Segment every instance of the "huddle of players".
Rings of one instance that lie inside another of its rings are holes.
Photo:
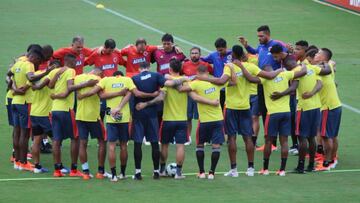
[[[289,94],[296,89],[299,100],[297,130],[300,142],[300,151],[298,172],[303,172],[307,141],[309,144],[310,161],[308,169],[314,167],[315,139],[320,121],[320,106],[322,110],[322,134],[325,138],[326,159],[323,164],[326,170],[336,157],[337,143],[336,137],[342,108],[335,104],[334,96],[337,96],[332,69],[327,63],[331,58],[331,52],[327,49],[305,51],[307,45],[302,42],[297,43],[295,52],[301,63],[299,64],[279,45],[273,45],[269,52],[290,71],[274,70],[268,67],[262,70],[251,62],[240,45],[233,46],[232,50],[226,50],[226,44],[217,48],[220,56],[230,55],[230,63],[226,64],[220,77],[209,77],[209,72],[215,71],[207,63],[200,61],[200,49],[195,47],[190,50],[191,60],[182,63],[185,57],[179,48],[174,46],[172,35],[166,34],[162,38],[163,46],[147,46],[145,39],[137,39],[136,44],[117,51],[115,41],[108,39],[102,47],[92,50],[83,47],[83,38],[75,37],[71,48],[64,48],[54,52],[53,58],[61,60],[44,59],[44,50],[30,48],[26,56],[19,58],[9,71],[9,93],[7,98],[12,98],[11,107],[14,130],[14,168],[28,170],[39,173],[45,170],[40,164],[38,149],[39,135],[48,134],[53,139],[54,177],[62,177],[67,172],[72,176],[80,176],[84,179],[91,179],[86,151],[88,135],[98,139],[98,172],[95,177],[100,179],[106,176],[105,170],[106,140],[108,144],[108,155],[111,172],[111,181],[126,178],[125,173],[128,155],[127,144],[130,137],[134,140],[135,179],[141,180],[142,143],[144,138],[151,143],[154,174],[155,179],[165,175],[165,167],[169,143],[176,142],[176,157],[177,167],[175,179],[183,179],[182,166],[184,159],[184,143],[188,140],[190,118],[187,108],[197,102],[199,117],[196,142],[196,155],[199,168],[198,178],[206,178],[204,166],[204,142],[212,143],[211,166],[207,179],[214,179],[215,169],[220,156],[220,146],[225,141],[223,128],[228,136],[228,146],[231,169],[225,176],[238,176],[236,165],[236,134],[243,134],[248,160],[247,176],[254,176],[254,148],[252,122],[252,116],[250,112],[250,83],[259,83],[263,84],[266,107],[268,111],[265,121],[265,135],[264,166],[260,173],[267,175],[272,142],[279,134],[281,147],[281,165],[278,175],[284,175],[288,151],[287,137],[290,133],[290,119]],[[71,171],[66,170],[61,161],[61,142],[67,138],[71,138]],[[33,153],[34,167],[26,160],[30,126],[34,136]],[[117,177],[116,168],[116,145],[120,141],[121,174]],[[224,87],[226,108],[223,115],[219,102]],[[151,59],[158,63],[157,73],[149,71]],[[82,73],[83,66],[95,64],[95,68],[89,73]],[[126,66],[126,78],[117,68],[118,64]],[[82,174],[77,168],[78,155],[82,166]],[[30,113],[31,125],[29,126],[28,112]],[[106,133],[102,122],[106,120]],[[218,48],[225,49],[225,53],[221,53]],[[51,124],[48,116],[51,111]],[[121,56],[126,56],[126,62]]]

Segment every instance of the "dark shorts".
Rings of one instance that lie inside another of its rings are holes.
[[[7,109],[8,123],[10,126],[13,126],[13,122],[12,109],[11,105],[12,101],[12,98],[7,98],[7,102],[8,104],[6,106]]]
[[[340,107],[330,110],[323,110],[321,116],[321,136],[330,138],[337,137],[338,135],[341,121],[342,107]]]
[[[223,112],[224,108],[226,99],[225,88],[221,90],[220,93],[220,104]]]
[[[270,136],[275,137],[279,135],[282,136],[286,136],[290,135],[291,131],[291,113],[289,112],[284,112],[286,113],[281,113],[267,114],[265,122],[265,125],[264,130],[265,136]]]
[[[137,119],[133,119],[132,126],[132,139],[137,143],[142,143],[145,136],[147,142],[158,142],[158,135],[159,129],[158,118],[156,117],[154,118],[147,118]]]
[[[61,111],[52,111],[52,122],[53,136],[53,140],[57,141],[61,141],[66,139],[69,138],[74,139],[78,137],[77,131],[75,117],[74,111],[72,110],[67,111],[69,112]]]
[[[51,137],[52,135],[52,128],[50,120],[48,116],[32,116],[30,117],[31,121],[32,135],[35,136],[41,135],[45,134]]]
[[[76,123],[78,131],[79,138],[83,140],[88,140],[89,133],[92,139],[98,138],[96,139],[101,139],[105,140],[105,130],[102,122],[99,120],[95,122],[81,121],[77,120]]]
[[[100,116],[102,121],[104,121],[104,119],[106,112],[106,99],[100,99]]]
[[[202,144],[203,144],[206,142],[214,144],[221,144],[225,141],[224,136],[224,130],[223,121],[214,121],[212,122],[200,123],[199,122],[196,136],[197,144],[197,145]]]
[[[226,109],[225,114],[225,133],[229,136],[235,136],[239,134],[243,136],[251,136],[253,135],[252,122],[252,116],[250,110],[240,110]]]
[[[107,134],[107,141],[110,142],[116,142],[118,141],[123,142],[127,142],[129,139],[129,124],[127,123],[108,123],[106,124]]]
[[[12,104],[11,107],[13,121],[13,125],[16,127],[24,128],[30,128],[31,126],[30,115],[30,108],[31,104]]]
[[[172,143],[175,139],[176,144],[183,144],[188,141],[187,125],[187,121],[163,121],[160,128],[159,132],[160,138],[160,142],[163,144],[167,144]]]
[[[318,108],[319,109],[314,109],[306,111],[297,111],[296,118],[296,135],[303,137],[315,137],[319,128],[320,124],[320,109]]]
[[[259,110],[258,97],[257,95],[250,95],[250,109],[252,116],[259,116],[260,114]]]
[[[193,119],[198,120],[199,115],[198,117],[197,103],[189,96],[188,98],[187,111],[187,116],[188,120],[192,120]]]

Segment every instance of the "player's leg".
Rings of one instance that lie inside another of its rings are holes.
[[[110,180],[111,181],[115,182],[118,181],[116,169],[116,145],[119,139],[120,133],[119,125],[118,127],[117,124],[111,123],[107,123],[106,126],[107,132],[108,150],[108,158],[109,164],[111,171],[112,176]]]
[[[260,128],[259,118],[260,112],[259,114],[258,97],[257,95],[251,95],[250,98],[250,109],[252,117],[252,127],[253,131],[252,140],[254,145],[257,146],[257,140]]]
[[[252,115],[250,110],[242,110],[240,111],[239,112],[239,126],[238,133],[242,135],[245,146],[247,156],[248,164],[246,175],[249,176],[254,176],[255,169],[254,168],[254,155],[255,147],[254,143],[252,139],[253,132],[252,123]]]
[[[61,172],[62,167],[61,156],[61,143],[63,139],[62,124],[62,112],[58,112],[54,111],[52,113],[52,128],[53,136],[52,140],[53,144],[53,150],[52,150],[54,162],[54,166],[55,170],[53,175],[56,177],[61,177],[65,175]]]
[[[331,155],[331,160],[330,165],[331,163],[331,168],[335,168],[338,162],[337,161],[338,143],[338,136],[341,120],[342,108],[340,107],[337,108],[332,110],[332,116],[333,118],[331,124],[332,128],[332,134],[334,134],[333,139],[333,149]]]
[[[20,165],[20,169],[31,171],[33,171],[33,168],[30,163],[27,162],[27,157],[29,140],[30,136],[30,127],[31,121],[30,123],[29,108],[29,104],[25,104],[21,105],[18,105],[18,108],[20,120],[20,138],[19,142],[20,148],[20,160],[21,164]]]
[[[77,169],[77,163],[79,155],[80,141],[77,130],[76,126],[75,115],[73,110],[68,111],[70,112],[64,112],[64,124],[66,125],[63,125],[64,131],[64,136],[69,137],[71,140],[70,145],[71,165],[70,176],[77,177],[81,177],[84,175],[78,170]]]
[[[308,128],[311,126],[308,126],[309,122],[307,122],[308,117],[307,116],[306,112],[304,112],[300,110],[296,112],[296,118],[295,125],[296,123],[295,129],[295,133],[299,138],[298,137],[299,142],[298,149],[298,164],[296,168],[295,167],[295,172],[300,173],[304,173],[305,162],[305,158],[307,150],[307,146]],[[290,149],[289,153],[292,153],[292,149]],[[290,129],[293,130],[293,129],[294,128]]]
[[[133,127],[132,136],[133,136],[134,144],[134,153],[133,151],[134,156],[135,170],[135,174],[133,177],[134,180],[140,180],[142,179],[141,172],[142,151],[142,145],[144,137],[145,132],[143,123],[142,119],[134,119],[132,123]]]
[[[280,122],[278,123],[279,129],[279,138],[281,146],[281,163],[279,171],[278,170],[277,175],[281,176],[285,176],[285,172],[288,155],[289,148],[288,145],[288,136],[290,135],[291,131],[291,114],[290,112],[288,113],[281,113],[279,118]]]
[[[298,154],[298,137],[295,132],[296,130],[296,121],[297,113],[296,109],[297,105],[296,95],[291,95],[290,97],[290,101],[291,119],[291,135],[292,145],[289,150],[290,153],[294,155]]]
[[[161,143],[160,162],[160,176],[167,176],[166,171],[166,163],[168,156],[168,151],[169,143],[174,141],[174,137],[170,135],[172,135],[175,129],[172,128],[172,124],[171,121],[162,121],[159,131],[159,139]]]
[[[88,136],[90,131],[89,126],[89,122],[81,121],[76,121],[78,131],[79,139],[79,157],[83,173],[84,174],[83,178],[87,180],[87,179],[91,178],[90,177],[89,165],[87,159],[87,154]]]
[[[187,125],[186,121],[179,121],[177,122],[176,123],[176,127],[174,135],[175,140],[176,144],[176,174],[174,178],[177,179],[182,179],[186,177],[182,175],[182,169],[185,157],[185,146],[184,144],[188,141],[187,136]]]
[[[225,117],[225,132],[228,136],[227,145],[228,143],[228,153],[230,161],[230,168],[229,172],[225,173],[224,176],[233,177],[238,177],[237,167],[237,163],[236,158],[237,150],[236,137],[238,132],[240,119],[238,115],[237,110],[227,109],[226,108]]]
[[[263,167],[260,171],[259,173],[262,175],[269,175],[268,166],[269,168],[269,161],[272,150],[271,149],[272,144],[277,137],[277,130],[276,125],[277,121],[275,116],[267,114],[265,119],[264,126],[265,141],[263,155]]]
[[[211,160],[211,166],[209,172],[208,179],[214,179],[215,172],[220,156],[221,148],[221,144],[225,141],[223,129],[224,128],[223,123],[223,121],[214,121],[216,122],[211,122],[211,126],[208,130],[208,134],[212,135],[211,136],[212,149]]]
[[[34,169],[34,173],[41,173],[48,172],[48,169],[42,167],[40,163],[40,155],[43,137],[46,136],[52,136],[52,132],[51,125],[50,121],[48,117],[33,117],[32,115],[31,120],[32,128],[33,140],[32,153],[32,157],[34,161],[35,168]]]
[[[98,161],[98,170],[96,176],[96,178],[100,178],[101,179],[104,177],[105,173],[105,169],[106,149],[106,134],[105,129],[101,120],[98,120],[97,122],[93,124],[92,131],[92,138],[97,138],[98,144],[98,155],[97,153]]]
[[[196,157],[199,169],[199,172],[197,176],[199,179],[203,179],[206,178],[204,166],[205,153],[204,152],[204,144],[206,140],[206,123],[201,123],[199,122],[197,127],[196,136]]]
[[[309,153],[309,164],[307,168],[308,173],[309,172],[314,171],[316,150],[316,141],[315,139],[317,135],[320,124],[320,109],[313,109],[315,110],[310,110],[311,114],[310,117],[312,117],[308,119],[310,122],[309,126],[309,130],[310,130],[308,134],[309,134],[308,140],[307,140],[309,145],[308,149]]]

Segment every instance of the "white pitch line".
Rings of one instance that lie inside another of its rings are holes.
[[[351,14],[353,14],[359,16],[360,16],[360,13],[355,12],[347,9],[336,6],[332,4],[328,3],[318,0],[313,0],[314,2],[324,5],[329,6],[336,9],[347,12]]]
[[[105,7],[106,8],[102,9],[112,14],[130,22],[131,22],[144,28],[150,30],[154,32],[162,35],[166,33],[165,32],[149,25],[141,22],[140,21],[125,15],[121,13]],[[200,48],[202,50],[208,53],[212,52],[212,51],[202,46],[179,37],[173,35],[174,39],[188,45],[192,46],[196,46]],[[360,114],[360,110],[347,104],[342,103],[344,108],[346,108],[351,111],[356,113]],[[96,7],[97,4],[91,1],[87,0],[81,0],[84,2],[95,7]],[[313,0],[315,1],[317,0]]]
[[[51,177],[40,177],[38,178],[16,178],[4,179],[0,179],[0,182],[17,181],[24,181],[41,180],[70,180],[81,179],[77,177],[65,177],[61,178]]]

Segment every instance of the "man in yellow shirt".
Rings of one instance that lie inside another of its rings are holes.
[[[79,150],[79,143],[75,120],[74,110],[73,112],[74,104],[74,91],[84,87],[94,86],[97,82],[97,80],[90,80],[81,84],[74,85],[75,70],[76,64],[76,56],[68,53],[64,58],[64,67],[59,68],[54,70],[49,73],[49,77],[50,81],[48,85],[54,91],[51,95],[52,103],[52,119],[53,141],[53,147],[54,165],[55,169],[54,173],[54,177],[62,177],[65,175],[60,171],[63,167],[61,160],[61,142],[69,137],[71,140],[71,167],[70,176],[74,177],[78,176],[82,177],[84,175],[79,171],[77,169],[77,162]]]
[[[323,69],[330,65],[331,70],[331,74],[321,77],[323,87],[320,93],[320,97],[322,106],[321,119],[322,117],[321,124],[320,133],[324,140],[325,146],[325,159],[323,162],[322,166],[317,167],[317,170],[330,170],[330,168],[335,168],[337,164],[337,159],[338,141],[337,137],[339,132],[342,111],[341,102],[338,95],[336,86],[334,78],[334,70],[333,66],[329,64],[332,57],[332,51],[326,48],[321,48],[315,56],[314,61],[318,66],[318,67]]]
[[[273,95],[285,91],[288,87],[289,81],[302,76],[306,74],[306,68],[307,67],[303,66],[300,71],[286,71],[282,72],[273,79],[269,80],[252,76],[243,66],[241,68],[245,77],[251,82],[259,83],[263,84],[265,101],[266,107],[268,111],[265,122],[264,132],[265,134],[265,140],[264,159],[263,168],[260,172],[261,175],[269,175],[268,167],[269,165],[269,158],[271,154],[271,145],[279,134],[279,138],[281,147],[281,164],[280,169],[275,173],[280,176],[285,176],[285,171],[288,154],[288,146],[287,137],[290,133],[291,129],[291,116],[289,103],[291,98],[288,95],[284,96],[279,99],[275,100],[272,99]],[[264,70],[269,71],[273,70],[269,66]]]
[[[214,179],[215,170],[220,156],[220,150],[221,144],[225,141],[224,137],[223,124],[223,116],[221,108],[219,105],[215,106],[203,103],[198,103],[199,121],[196,138],[197,142],[196,149],[196,154],[199,170],[198,178],[202,179],[206,178],[204,166],[204,160],[205,156],[204,151],[204,142],[211,142],[212,144],[211,167],[209,171],[208,178],[210,180]],[[228,82],[223,85],[216,85],[206,81],[195,80],[178,88],[180,92],[188,92],[193,91],[202,97],[212,100],[218,100],[220,97],[220,93],[221,89],[228,85]],[[209,75],[207,67],[203,66],[199,66],[197,70],[197,76],[202,77],[208,77]]]
[[[156,98],[147,102],[141,102],[137,104],[136,109],[140,110],[149,106],[157,104],[164,101],[164,106],[161,126],[159,131],[160,137],[161,147],[160,170],[160,175],[163,176],[170,175],[165,173],[165,168],[168,155],[168,150],[169,144],[175,140],[176,146],[176,173],[174,177],[176,179],[182,179],[186,177],[182,175],[182,168],[184,161],[185,155],[185,151],[184,144],[189,140],[189,135],[187,132],[187,115],[188,95],[184,92],[179,92],[174,88],[168,87],[164,87]],[[180,75],[182,67],[181,61],[174,59],[170,61],[170,67],[169,71],[171,79],[179,79],[183,77]],[[194,93],[189,94],[194,100],[199,102],[199,96]],[[218,101],[214,100],[215,105],[218,105]]]
[[[88,161],[87,154],[88,137],[90,133],[92,139],[98,139],[98,171],[95,177],[99,179],[104,179],[105,169],[105,158],[106,154],[105,129],[102,122],[100,118],[100,100],[97,94],[89,97],[83,98],[78,98],[76,114],[76,123],[80,140],[79,155],[80,161],[82,165],[82,169],[84,174],[83,179],[87,180],[91,178]],[[102,69],[95,68],[89,73],[84,73],[76,76],[74,80],[74,85],[78,85],[86,82],[90,80],[95,80],[100,81],[102,74]],[[85,93],[89,91],[93,87],[84,87],[77,90],[77,94],[78,96]]]
[[[246,175],[250,176],[254,176],[254,143],[252,138],[253,134],[252,123],[252,116],[250,110],[250,91],[252,84],[244,77],[241,68],[238,66],[242,66],[245,68],[254,76],[260,76],[271,79],[277,76],[281,71],[281,70],[270,72],[263,71],[257,67],[257,66],[247,62],[241,62],[246,60],[246,56],[241,45],[234,45],[232,48],[232,53],[233,63],[225,66],[223,75],[219,78],[197,77],[198,79],[208,81],[218,85],[223,85],[231,79],[231,85],[225,88],[226,99],[225,104],[226,104],[225,117],[225,132],[228,136],[228,147],[230,162],[230,171],[223,175],[230,177],[238,177],[236,158],[237,149],[236,138],[236,134],[242,134],[245,145],[248,161],[248,167]],[[232,68],[234,72],[232,75]]]
[[[37,81],[32,83],[28,81],[28,83],[32,88],[33,92],[33,96],[31,108],[30,112],[31,124],[33,139],[33,144],[31,148],[32,150],[32,158],[34,162],[34,173],[41,173],[48,172],[48,169],[44,168],[40,163],[40,149],[42,145],[44,135],[45,136],[52,137],[52,129],[50,120],[49,116],[51,109],[52,105],[52,101],[50,97],[51,93],[50,89],[47,86],[50,81],[48,77],[44,77]],[[61,66],[59,65],[61,64],[56,61],[50,64],[51,69]],[[36,75],[41,74],[47,70],[39,70],[35,72]]]
[[[30,121],[29,110],[31,101],[32,93],[27,84],[28,81],[35,81],[40,79],[49,73],[50,69],[41,74],[37,75],[34,74],[35,70],[34,66],[38,66],[42,62],[43,56],[40,50],[33,50],[27,54],[27,59],[22,60],[18,60],[11,68],[8,73],[8,77],[12,77],[13,83],[13,97],[11,106],[12,110],[12,114],[14,127],[14,134],[13,139],[15,156],[14,169],[33,171],[33,168],[31,164],[27,162],[28,142],[30,135]]]

